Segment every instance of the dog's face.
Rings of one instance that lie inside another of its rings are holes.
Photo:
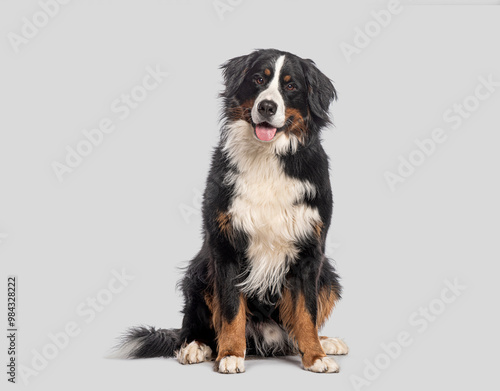
[[[328,112],[330,104],[336,96],[336,92],[330,80],[316,68],[315,64],[310,60],[304,60],[292,54],[271,49],[256,51],[248,55],[231,59],[222,66],[225,80],[225,91],[221,94],[225,99],[225,114],[228,121],[244,120],[250,124],[253,130],[255,139],[261,142],[270,143],[281,137],[291,139],[296,138],[300,143],[304,144],[324,126],[329,123],[329,116]]]

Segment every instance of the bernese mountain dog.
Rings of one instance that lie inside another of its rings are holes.
[[[347,354],[348,348],[341,339],[318,336],[318,331],[330,315],[341,294],[339,278],[325,253],[325,242],[332,215],[332,196],[329,174],[328,158],[321,144],[320,131],[330,123],[329,106],[336,97],[336,91],[330,79],[320,72],[313,61],[279,50],[267,49],[231,59],[222,65],[225,88],[221,95],[223,102],[223,118],[219,143],[213,154],[202,205],[203,223],[203,244],[201,250],[190,262],[180,283],[184,297],[183,320],[181,329],[134,328],[124,335],[119,350],[126,358],[176,357],[181,364],[193,364],[215,359],[215,370],[221,373],[245,372],[245,355],[275,356],[300,354],[304,369],[319,373],[338,372],[339,366],[329,355]]]

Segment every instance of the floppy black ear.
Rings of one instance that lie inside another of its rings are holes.
[[[308,89],[308,104],[314,120],[320,126],[330,124],[329,107],[333,100],[337,99],[337,93],[333,85],[331,80],[320,71],[312,60],[307,59],[302,62],[303,69]]]
[[[251,66],[254,57],[254,53],[250,53],[252,54],[236,57],[231,59],[222,64],[221,67],[224,80],[225,89],[220,95],[227,98],[234,96],[238,90],[245,78],[248,71]]]

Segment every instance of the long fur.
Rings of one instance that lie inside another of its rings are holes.
[[[320,130],[330,123],[329,106],[336,97],[336,92],[330,80],[309,60],[302,59],[290,53],[269,49],[234,58],[222,65],[225,88],[221,95],[223,102],[221,138],[214,152],[203,198],[203,247],[189,264],[180,285],[184,295],[183,323],[180,329],[135,328],[125,334],[118,350],[126,358],[171,357],[187,346],[182,363],[205,358],[203,354],[212,351],[219,355],[217,360],[226,372],[242,371],[244,352],[230,353],[237,356],[223,356],[221,344],[231,344],[223,327],[235,327],[241,320],[241,304],[245,305],[246,350],[247,354],[270,355],[297,354],[302,342],[294,322],[312,322],[312,327],[320,328],[342,294],[338,276],[324,252],[326,237],[332,215],[332,197],[329,176],[328,158],[320,143]],[[307,362],[308,351],[302,352],[304,365],[314,370],[334,371],[335,365],[323,359],[317,336],[311,334],[301,338],[320,354],[313,365]],[[270,142],[259,139],[262,129],[275,129],[275,134]],[[267,112],[260,107],[263,101],[274,101],[277,113]]]
[[[152,327],[141,326],[129,329],[122,337],[119,345],[113,357],[118,358],[142,358],[165,357],[173,357],[175,352],[181,347],[180,333],[180,329],[156,329]]]

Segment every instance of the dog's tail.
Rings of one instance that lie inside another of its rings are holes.
[[[108,357],[111,358],[119,358],[134,359],[143,358],[166,357],[173,357],[178,349],[179,350],[182,344],[180,337],[181,329],[156,329],[153,327],[146,327],[142,326],[129,329],[121,338],[120,342]]]

